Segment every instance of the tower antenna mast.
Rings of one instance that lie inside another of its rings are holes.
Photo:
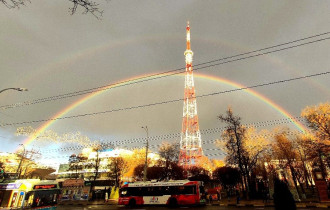
[[[186,49],[184,53],[186,66],[185,77],[184,98],[183,111],[182,126],[180,146],[179,165],[183,166],[184,169],[187,169],[199,163],[199,161],[203,154],[201,143],[201,137],[197,112],[197,106],[195,88],[194,83],[192,62],[193,60],[193,53],[191,49],[190,36],[190,27],[189,22],[187,22],[186,33]]]

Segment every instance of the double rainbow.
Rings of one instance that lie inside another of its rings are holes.
[[[132,82],[132,80],[137,81],[142,81],[146,77],[155,78],[160,76],[144,75],[143,76],[139,76],[117,82],[115,85],[109,85],[105,87],[98,91],[89,94],[81,98],[68,106],[51,117],[52,120],[48,121],[39,127],[34,134],[24,140],[23,144],[27,146],[33,142],[37,137],[53,124],[60,118],[64,116],[71,111],[84,103],[105,92],[110,90],[115,87],[121,86]],[[289,112],[285,110],[280,106],[268,98],[257,92],[251,89],[242,89],[247,93],[255,97],[263,102],[291,121],[300,131],[305,132],[306,130],[303,124],[296,120],[294,118]],[[222,83],[223,84],[231,86],[238,89],[245,88],[244,86],[235,82],[219,77],[202,74],[196,73],[198,74],[194,74],[194,77],[200,78]]]

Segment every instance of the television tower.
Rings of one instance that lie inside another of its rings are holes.
[[[201,143],[201,136],[199,128],[199,124],[198,120],[197,109],[196,97],[194,83],[192,63],[193,57],[193,53],[191,49],[190,40],[190,27],[188,21],[186,29],[186,43],[187,47],[184,53],[186,65],[185,80],[184,96],[183,113],[182,126],[180,146],[179,165],[183,166],[184,169],[187,169],[197,164],[199,160],[203,155]]]

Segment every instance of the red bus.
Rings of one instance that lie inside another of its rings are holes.
[[[160,182],[138,182],[126,184],[120,189],[119,193],[119,197],[118,204],[132,207],[136,205],[167,205],[171,207],[191,205],[204,205],[206,204],[204,188],[202,182],[197,181],[181,180],[174,180],[176,181]]]

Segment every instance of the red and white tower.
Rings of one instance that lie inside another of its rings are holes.
[[[186,40],[187,47],[184,53],[186,65],[184,97],[183,112],[182,128],[180,146],[179,165],[183,166],[186,169],[197,164],[199,160],[203,155],[201,143],[201,136],[199,128],[199,124],[198,120],[197,109],[196,97],[194,83],[192,63],[193,59],[193,53],[191,49],[190,40],[190,27],[188,21],[186,29]]]

